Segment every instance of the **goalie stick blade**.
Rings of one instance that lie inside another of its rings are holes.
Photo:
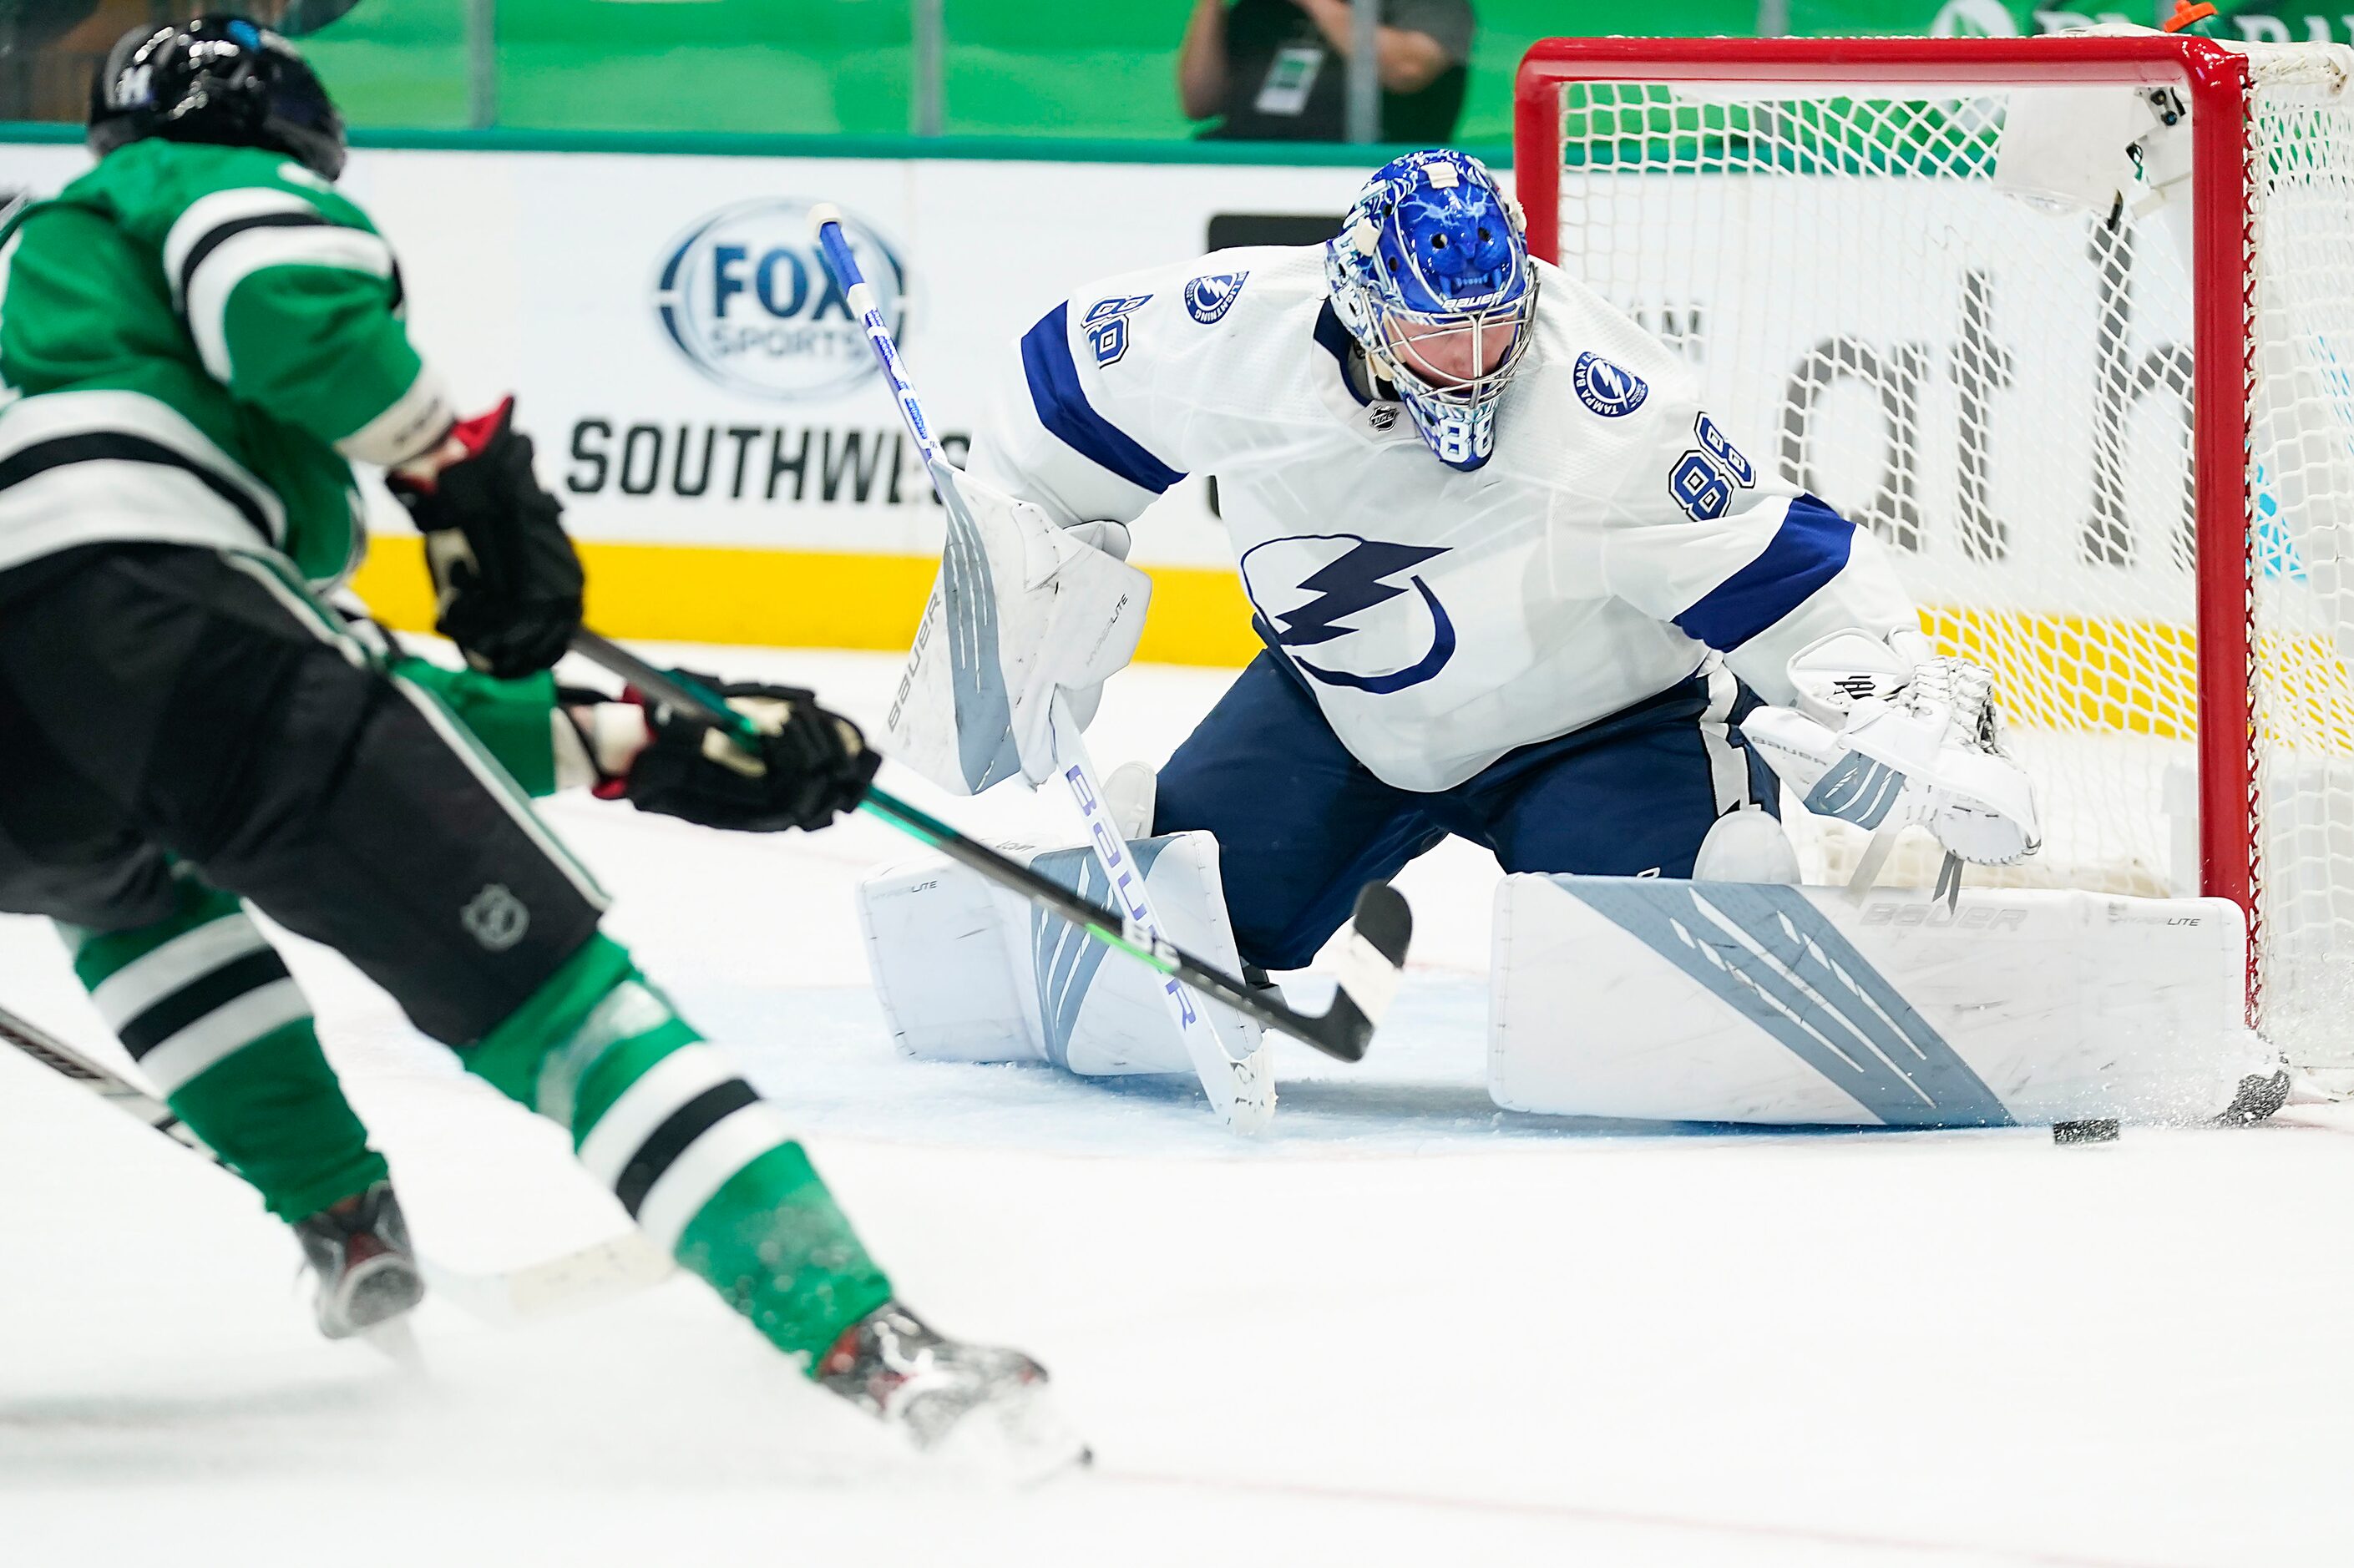
[[[1352,923],[1355,933],[1366,939],[1387,962],[1393,972],[1404,968],[1414,931],[1412,911],[1405,897],[1387,883],[1372,883],[1362,889],[1354,907]]]
[[[1335,965],[1338,985],[1331,1006],[1320,1023],[1319,1049],[1349,1063],[1362,1060],[1375,1032],[1396,993],[1412,935],[1412,913],[1404,896],[1386,883],[1374,883],[1363,888]]]

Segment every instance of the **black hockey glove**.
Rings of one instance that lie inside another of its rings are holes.
[[[429,478],[396,470],[387,475],[387,485],[404,504],[424,536],[439,604],[436,629],[458,644],[472,666],[500,679],[516,679],[550,667],[563,655],[582,618],[583,568],[560,521],[561,504],[535,479],[532,440],[514,429],[512,397],[486,414],[454,426],[449,437],[466,450]]]
[[[753,683],[724,684],[709,676],[678,673],[726,696],[730,706],[752,718],[762,732],[758,757],[695,717],[646,701],[652,740],[636,758],[618,791],[640,808],[713,828],[754,832],[821,829],[857,804],[881,762],[854,723],[820,706],[811,691]]]

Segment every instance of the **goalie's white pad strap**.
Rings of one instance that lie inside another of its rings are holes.
[[[1750,806],[1723,813],[1710,829],[1695,856],[1692,881],[1763,882],[1795,884],[1802,880],[1796,851],[1780,821],[1760,808]]]
[[[1073,927],[949,862],[930,861],[871,875],[860,887],[860,905],[874,980],[899,1048],[921,1058],[974,1062],[1046,1061],[1080,1075],[1193,1074],[1193,1066],[1163,1003],[1160,973],[1112,952]],[[1189,832],[1129,844],[1167,936],[1180,947],[1232,973],[1240,964],[1223,898],[1216,841],[1205,832]],[[1006,852],[1099,904],[1111,901],[1101,869],[1084,847],[1033,853],[1009,845]],[[1237,1060],[1258,1047],[1260,1030],[1221,1007],[1208,1006],[1204,1016]]]
[[[2200,1119],[2221,1114],[2245,1076],[2271,1073],[2271,1055],[2243,1025],[2244,919],[2228,900],[2155,900],[2057,890],[1964,890],[1956,907],[1913,891],[1874,894],[1858,906],[1834,888],[1519,874],[1505,878],[1496,902],[1490,1054],[1490,1096],[1506,1109],[1645,1119],[1921,1127],[2003,1125],[2089,1118]]]

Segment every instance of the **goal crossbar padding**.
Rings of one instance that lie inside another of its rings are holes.
[[[983,1063],[1045,1061],[1083,1075],[1193,1073],[1193,1065],[1161,997],[1167,978],[1104,947],[1059,917],[946,860],[928,859],[875,873],[860,885],[859,903],[871,972],[896,1044],[908,1054],[928,1059]],[[1198,830],[1129,842],[1166,936],[1177,946],[1231,973],[1241,967],[1224,900],[1216,840]],[[1007,853],[1100,905],[1112,901],[1101,865],[1084,846],[1035,852],[1003,845]],[[1260,1030],[1223,1007],[1205,1004],[1204,1015],[1237,1061],[1257,1047]]]
[[[2186,1121],[2221,1115],[2246,1076],[2271,1072],[2269,1051],[2242,1022],[2243,916],[2225,899],[2144,899],[2057,890],[1966,890],[1954,906],[1911,890],[1873,894],[1859,904],[1840,888],[1519,874],[1503,879],[1495,906],[1489,1065],[1490,1095],[1505,1109],[1650,1120],[1910,1127],[1984,1127],[2092,1118]]]

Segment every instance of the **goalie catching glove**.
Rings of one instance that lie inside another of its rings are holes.
[[[514,400],[510,397],[488,413],[453,426],[432,453],[388,471],[385,482],[423,534],[437,597],[436,630],[458,644],[472,666],[500,679],[516,679],[549,668],[563,655],[583,616],[583,574],[576,551],[561,525],[561,505],[535,478],[531,439],[513,429]]]
[[[1924,825],[1954,857],[1978,863],[2009,864],[2034,853],[2041,842],[2031,782],[2000,747],[1988,671],[1969,661],[1935,654],[1919,632],[1899,630],[1883,641],[1861,630],[1840,631],[1804,648],[1788,662],[1797,707],[1760,706],[1742,722],[1743,734],[1810,810],[1874,831]]]
[[[758,756],[694,715],[679,713],[632,690],[616,702],[597,692],[567,690],[560,694],[563,710],[582,745],[577,766],[594,772],[594,792],[603,799],[627,799],[640,809],[713,828],[748,832],[815,831],[858,804],[881,762],[853,722],[819,705],[810,690],[753,683],[728,683],[690,671],[677,674],[722,694],[731,708],[751,718],[759,730]]]

